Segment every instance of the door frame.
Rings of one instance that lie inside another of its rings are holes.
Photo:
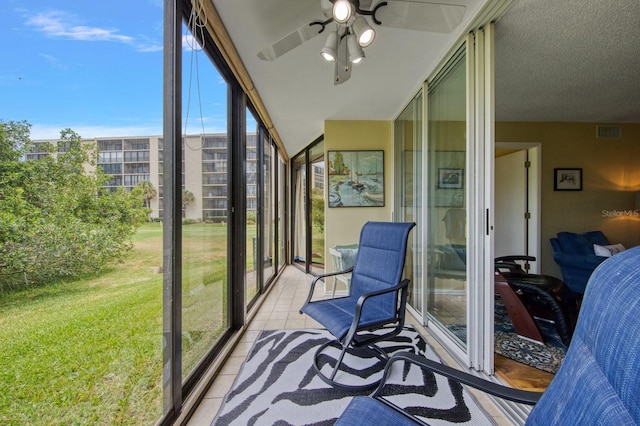
[[[541,169],[541,143],[537,142],[495,142],[495,149],[511,149],[521,151],[527,151],[527,156],[530,164],[527,182],[528,188],[528,210],[531,215],[528,224],[529,231],[528,248],[529,255],[536,257],[536,262],[532,263],[530,273],[540,273],[541,267],[540,263],[541,249],[541,199],[542,187],[541,178],[542,174]]]

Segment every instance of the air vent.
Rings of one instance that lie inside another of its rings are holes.
[[[622,138],[622,126],[617,126],[597,125],[597,138]]]

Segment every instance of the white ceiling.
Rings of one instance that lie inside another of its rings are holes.
[[[257,57],[257,53],[296,29],[315,20],[325,20],[318,0],[212,0],[290,155],[294,155],[323,133],[323,120],[392,120],[399,114],[443,56],[466,31],[471,21],[487,0],[437,0],[438,3],[467,6],[462,22],[452,33],[446,34],[376,27],[376,40],[365,51],[367,58],[354,67],[349,81],[337,86],[333,84],[334,65],[323,61],[319,53],[326,39],[325,32],[273,61],[263,61]],[[498,120],[523,121],[565,121],[640,122],[640,0],[617,0],[613,2],[598,0],[514,0],[512,6],[496,25],[496,115]]]

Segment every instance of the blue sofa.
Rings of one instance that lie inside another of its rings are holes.
[[[563,278],[563,280],[570,290],[580,296],[584,293],[588,280],[595,268],[607,258],[595,255],[593,244],[610,245],[609,241],[601,231],[592,231],[579,234],[570,232],[559,232],[556,237],[549,239],[553,248],[553,256],[556,263],[560,266]]]

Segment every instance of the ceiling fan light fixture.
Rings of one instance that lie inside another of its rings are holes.
[[[324,47],[322,48],[321,53],[322,57],[327,61],[331,62],[335,62],[337,57],[337,53],[338,35],[337,31],[333,31],[329,33],[326,43]]]
[[[359,45],[364,48],[370,45],[374,40],[375,36],[375,32],[373,28],[369,25],[364,17],[358,16],[354,21],[352,27],[357,39]]]
[[[363,50],[357,42],[355,35],[352,33],[347,36],[347,45],[349,53],[349,61],[354,64],[360,63],[365,57]]]
[[[336,0],[333,5],[332,14],[334,20],[338,23],[343,24],[347,22],[352,16],[354,12],[354,7],[350,0]]]

